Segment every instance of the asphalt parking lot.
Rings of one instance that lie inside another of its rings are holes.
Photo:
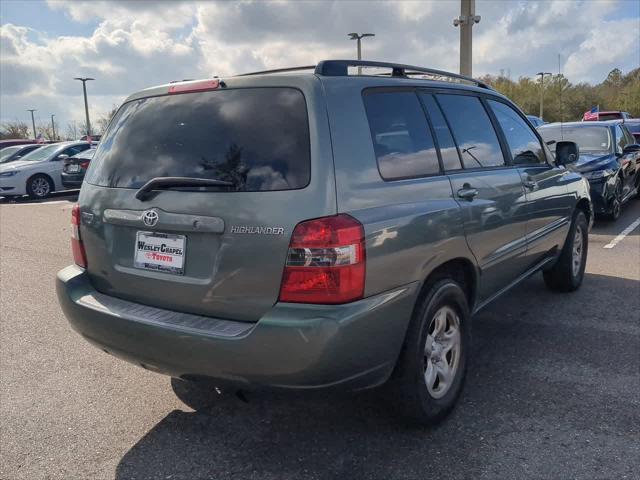
[[[551,294],[538,274],[476,316],[474,323],[474,352],[466,386],[458,407],[442,425],[433,429],[416,428],[396,421],[377,391],[343,396],[332,394],[252,394],[245,403],[233,395],[219,395],[205,408],[196,412],[174,394],[170,379],[124,363],[92,347],[70,329],[57,304],[53,283],[56,272],[71,262],[69,246],[71,197],[63,195],[37,205],[24,201],[0,206],[0,478],[9,479],[416,479],[433,478],[514,479],[518,478],[607,479],[637,478],[640,465],[640,225],[611,247],[618,234],[640,218],[640,200],[629,204],[616,224],[598,223],[591,232],[587,272],[582,290],[570,295]],[[179,392],[191,405],[198,400],[190,391]]]

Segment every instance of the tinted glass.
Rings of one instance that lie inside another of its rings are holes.
[[[640,133],[640,121],[635,121],[631,122],[626,122],[625,125],[629,132],[633,134],[636,133]]]
[[[82,159],[92,159],[96,151],[96,149],[94,148],[90,148],[73,156],[73,158]]]
[[[451,127],[453,135],[460,150],[465,168],[491,167],[504,165],[504,160],[499,142],[488,115],[479,98],[467,95],[458,95],[442,94],[436,96]]]
[[[532,130],[514,109],[503,103],[491,100],[488,102],[495,114],[499,124],[503,131],[510,149],[514,165],[529,164],[538,164],[545,163],[544,156],[540,142]]]
[[[616,144],[616,152],[618,153],[622,153],[624,148],[628,143],[628,141],[624,134],[624,133],[622,129],[618,124],[615,128]]]
[[[636,142],[635,138],[633,136],[630,132],[628,128],[624,127],[622,127],[623,130],[626,138],[627,140],[627,144],[635,144]]]
[[[608,127],[574,126],[562,126],[543,126],[538,129],[540,134],[546,142],[553,141],[571,141],[577,144],[580,152],[589,153],[607,153],[611,151],[611,141]]]
[[[171,95],[141,99],[127,103],[117,112],[94,157],[87,182],[112,187],[138,188],[152,178],[170,176],[207,178],[232,182],[236,191],[259,191],[297,189],[306,186],[310,179],[310,146],[307,113],[304,98],[300,91],[290,88],[254,88]]]
[[[433,140],[423,111],[417,96],[412,92],[381,92],[364,95],[364,101],[379,169],[381,176],[385,179],[393,179],[413,177],[439,173],[439,164]]]
[[[435,132],[443,163],[444,169],[448,171],[461,169],[462,167],[458,151],[448,126],[439,107],[435,101],[432,95],[423,93],[422,92],[421,96],[429,114],[433,128]]]
[[[69,148],[60,153],[65,154],[71,157],[79,153],[88,149],[90,145],[86,144],[82,145],[81,143],[81,145],[77,145]]]
[[[8,158],[20,150],[21,150],[22,146],[10,146],[12,147],[7,147],[2,149],[0,152],[0,162]]]
[[[608,114],[603,113],[599,113],[598,115],[598,119],[599,121],[618,120],[624,117],[622,115],[621,113],[606,113]]]
[[[42,161],[47,159],[59,149],[60,149],[60,145],[56,144],[51,144],[53,145],[44,146],[35,150],[32,152],[24,156],[21,160],[30,161]]]

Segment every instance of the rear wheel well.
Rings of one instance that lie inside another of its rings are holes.
[[[41,173],[36,173],[32,175],[26,180],[27,188],[32,179],[38,176],[41,176],[46,178],[50,183],[52,187],[52,191],[54,191],[55,187],[55,183],[51,177],[48,174],[39,172]]]
[[[592,213],[591,210],[590,205],[588,200],[584,198],[583,198],[578,201],[578,202],[576,206],[576,210],[580,210],[584,213],[587,220],[587,225],[590,222]]]
[[[425,297],[432,285],[436,282],[445,278],[451,278],[459,284],[465,293],[470,312],[473,310],[476,294],[476,272],[472,262],[467,259],[461,258],[457,258],[448,261],[440,265],[432,271],[424,281],[419,298],[419,303]]]

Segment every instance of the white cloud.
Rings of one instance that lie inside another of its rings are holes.
[[[324,58],[351,58],[355,56],[355,43],[347,38],[349,31],[374,32],[377,36],[363,40],[364,58],[415,64],[456,71],[458,67],[458,29],[452,26],[452,18],[459,16],[459,2],[438,0],[425,2],[301,1],[166,2],[136,1],[48,1],[49,7],[67,13],[70,33],[74,31],[74,23],[98,22],[90,36],[71,35],[52,37],[21,25],[3,24],[0,30],[1,80],[0,119],[26,118],[25,108],[34,108],[56,114],[60,122],[84,119],[80,84],[71,79],[76,76],[93,76],[97,80],[88,84],[92,117],[105,112],[133,91],[172,80],[231,74],[266,68],[311,64]],[[512,76],[531,75],[540,70],[556,71],[558,52],[564,56],[566,73],[571,81],[600,82],[612,68],[619,67],[626,71],[638,67],[640,54],[638,27],[640,12],[627,12],[630,2],[612,0],[572,2],[557,0],[541,2],[477,0],[476,9],[482,20],[474,29],[474,74],[479,75],[510,69]]]

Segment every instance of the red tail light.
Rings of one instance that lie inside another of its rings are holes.
[[[75,204],[72,209],[71,224],[72,233],[71,234],[71,244],[74,262],[79,266],[85,268],[87,267],[86,254],[80,235],[80,212],[79,205]]]
[[[79,163],[80,167],[84,170],[86,170],[88,167],[90,163],[90,162],[88,159],[87,161],[83,161]]]
[[[342,304],[362,298],[364,293],[365,273],[365,255],[364,230],[362,224],[349,215],[342,214],[337,216],[325,217],[300,223],[295,228],[291,239],[281,287],[279,301],[286,302],[324,304]]]

